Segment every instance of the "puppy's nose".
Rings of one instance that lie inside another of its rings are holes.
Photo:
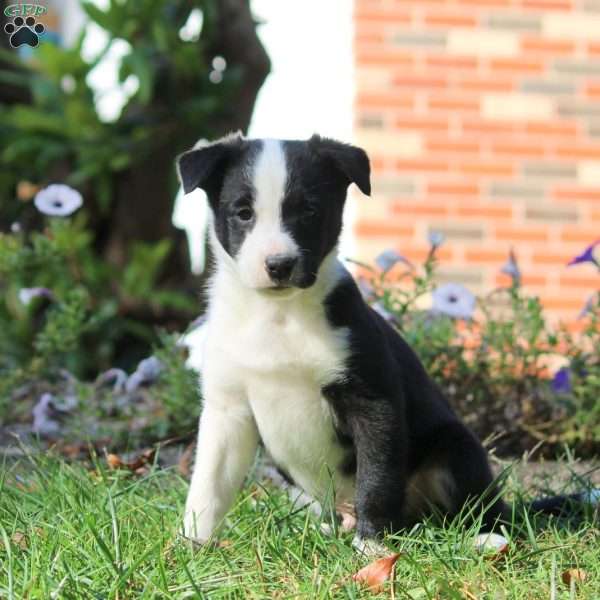
[[[265,261],[265,268],[271,280],[276,283],[284,283],[288,281],[297,262],[297,257],[284,254],[275,254],[267,257]]]

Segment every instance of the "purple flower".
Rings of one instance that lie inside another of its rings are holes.
[[[597,293],[593,293],[587,300],[585,304],[578,315],[578,319],[581,319],[588,315],[592,313],[595,303],[596,303]]]
[[[581,254],[572,259],[566,266],[572,266],[578,264],[589,262],[595,264],[600,270],[600,261],[596,254],[595,250],[600,244],[600,239],[598,239],[584,250]]]
[[[375,262],[380,269],[385,273],[391,269],[397,262],[402,262],[410,266],[412,266],[411,262],[396,251],[392,249],[387,249],[375,258]]]
[[[435,230],[431,230],[428,234],[428,240],[432,248],[436,249],[442,245],[445,241],[445,237],[443,233]]]
[[[127,374],[122,369],[116,368],[112,368],[99,375],[96,381],[96,385],[101,386],[113,382],[113,393],[120,394],[124,392],[127,380]]]
[[[551,385],[551,389],[557,394],[566,394],[570,393],[572,389],[571,372],[568,367],[562,367],[557,371],[552,380]]]
[[[436,288],[432,293],[433,303],[432,308],[433,312],[444,314],[452,318],[468,320],[472,318],[475,308],[476,302],[476,298],[467,288],[460,284],[454,283],[447,283]]]
[[[50,435],[57,434],[60,430],[60,423],[56,418],[59,414],[55,405],[55,397],[51,394],[45,392],[32,410],[33,416],[33,423],[32,428],[33,432],[42,435]]]
[[[521,280],[521,272],[520,272],[514,251],[511,248],[508,259],[501,269],[501,272],[510,276],[513,281],[513,285],[519,285]]]
[[[135,372],[127,378],[126,387],[126,391],[130,393],[139,388],[143,384],[153,383],[158,378],[164,367],[158,358],[152,356],[143,360],[139,363]]]
[[[28,306],[34,298],[40,297],[44,297],[50,299],[54,297],[52,291],[47,288],[41,287],[33,287],[31,288],[23,288],[19,290],[18,296],[20,301],[24,306]]]
[[[51,216],[65,217],[70,215],[80,208],[83,202],[81,194],[76,190],[64,184],[52,184],[38,192],[34,200],[35,205],[38,210],[44,214]]]

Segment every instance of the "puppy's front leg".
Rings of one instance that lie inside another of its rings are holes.
[[[195,466],[186,503],[184,521],[184,536],[202,544],[210,538],[230,507],[254,459],[258,444],[258,432],[251,413],[238,405],[235,409],[227,409],[206,402],[200,420]]]

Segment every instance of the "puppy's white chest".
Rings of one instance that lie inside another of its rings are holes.
[[[321,387],[343,374],[348,353],[347,331],[333,329],[326,320],[323,307],[290,303],[285,310],[280,307],[255,313],[254,318],[231,330],[228,336],[219,336],[220,356],[229,362],[228,373],[237,379],[246,397],[264,444],[276,462],[300,486],[310,494],[322,500],[334,485],[337,498],[353,498],[353,482],[340,473],[339,468],[344,460],[346,450],[340,446],[335,430],[330,406],[321,395]]]

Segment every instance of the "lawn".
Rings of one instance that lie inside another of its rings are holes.
[[[0,598],[74,598],[357,598],[372,597],[373,593],[351,580],[352,574],[372,560],[351,550],[351,533],[329,536],[321,532],[317,519],[308,511],[293,506],[281,490],[250,482],[240,494],[219,547],[193,549],[176,537],[188,483],[174,469],[154,467],[141,476],[108,468],[102,457],[86,465],[49,457],[22,460],[3,465],[0,477]],[[517,599],[600,598],[599,531],[590,514],[579,524],[525,522],[515,529],[507,554],[482,555],[471,546],[474,533],[455,523],[442,528],[427,525],[385,540],[391,552],[400,552],[392,584],[386,583],[380,597],[397,598]],[[564,572],[575,567],[585,572],[585,581],[569,585],[562,582]],[[510,476],[507,486],[519,494],[517,478]]]

